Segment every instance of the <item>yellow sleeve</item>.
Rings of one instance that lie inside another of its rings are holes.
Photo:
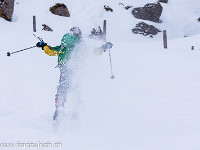
[[[50,56],[56,56],[60,53],[58,51],[54,51],[49,48],[48,46],[44,46],[43,49],[46,54]]]

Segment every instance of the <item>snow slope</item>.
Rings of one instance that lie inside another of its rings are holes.
[[[59,17],[51,14],[48,10],[55,2],[30,0],[25,1],[17,0],[14,13],[13,22],[7,22],[0,18],[1,47],[0,58],[1,62],[0,89],[0,149],[9,149],[2,143],[7,143],[10,149],[31,149],[32,145],[40,143],[40,147],[34,149],[91,150],[152,150],[194,150],[199,149],[200,129],[199,93],[200,83],[200,62],[199,25],[196,19],[200,16],[198,0],[183,0],[171,1],[167,4],[161,4],[164,8],[161,18],[164,23],[158,24],[146,21],[147,23],[157,26],[162,30],[167,29],[168,33],[168,49],[163,49],[161,33],[154,38],[150,38],[132,34],[131,30],[140,20],[135,19],[131,14],[131,10],[125,10],[119,6],[119,0],[112,1],[72,0],[67,1],[59,0],[67,5],[71,14],[70,18]],[[50,45],[58,45],[63,35],[73,26],[78,26],[82,29],[84,41],[82,45],[79,68],[74,78],[74,83],[66,107],[67,117],[58,127],[52,122],[52,116],[54,112],[54,97],[59,77],[59,69],[55,69],[57,58],[47,56],[40,49],[36,48],[6,57],[6,53],[33,46],[39,41],[32,34],[32,15],[37,17],[37,31],[36,35],[41,37]],[[102,55],[95,55],[94,49],[102,44],[102,41],[87,38],[92,28],[102,25],[105,18],[108,22],[107,40],[114,44],[111,52],[113,71],[116,78],[111,80],[109,57],[108,51]],[[148,2],[155,2],[151,0],[136,1],[124,0],[124,5],[142,6]],[[54,32],[47,32],[41,30],[44,23],[53,28]],[[106,12],[102,9],[105,4],[113,8],[114,13]],[[194,51],[190,50],[192,46],[196,47]]]

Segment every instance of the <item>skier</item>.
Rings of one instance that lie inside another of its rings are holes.
[[[67,98],[67,94],[71,85],[71,79],[73,71],[73,68],[68,65],[67,64],[71,56],[71,54],[75,48],[77,48],[81,41],[82,35],[82,34],[81,30],[77,27],[74,27],[70,29],[70,33],[65,34],[62,38],[61,41],[61,45],[59,46],[52,47],[48,45],[44,42],[42,41],[37,43],[36,45],[37,47],[41,47],[47,55],[52,56],[58,56],[58,66],[60,69],[60,76],[59,83],[57,87],[57,93],[55,96],[55,103],[56,109],[53,118],[53,120],[56,120],[59,115],[60,111],[61,108],[61,111],[64,107],[64,103],[66,102]],[[104,53],[107,49],[112,48],[112,43],[108,42],[107,43],[101,46],[101,48],[99,48],[99,51],[103,52],[104,50]]]

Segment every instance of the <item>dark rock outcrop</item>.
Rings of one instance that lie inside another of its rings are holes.
[[[159,2],[157,3],[151,3],[147,4],[143,7],[134,8],[132,11],[132,13],[134,16],[135,17],[138,19],[148,20],[150,21],[157,22],[157,23],[162,21],[159,19],[162,13],[163,8],[162,7]]]
[[[150,37],[154,37],[152,36],[155,35],[159,32],[161,32],[161,31],[152,25],[149,25],[143,22],[141,22],[135,25],[137,26],[133,29],[132,30],[133,33],[136,34],[141,34],[145,36],[150,35]]]
[[[12,20],[12,16],[14,11],[14,0],[0,0],[0,17],[4,18],[5,20],[10,21]]]
[[[109,11],[113,12],[113,9],[108,6],[104,5],[104,9],[107,11]]]
[[[168,3],[168,0],[159,0],[159,2],[166,3]]]
[[[53,31],[48,25],[44,24],[42,24],[43,28],[42,30],[47,31]]]
[[[57,3],[57,4],[51,7],[50,10],[53,14],[61,16],[70,17],[70,14],[66,5],[65,4]]]
[[[102,39],[103,38],[103,34],[102,30],[100,26],[98,26],[98,29],[93,28],[89,37],[93,38],[97,38]]]

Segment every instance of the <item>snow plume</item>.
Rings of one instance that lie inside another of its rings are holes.
[[[69,90],[66,91],[65,95],[67,95],[65,107],[65,112],[66,114],[65,121],[68,120],[68,121],[71,120],[78,119],[80,114],[81,106],[82,102],[81,101],[80,87],[81,83],[81,68],[84,64],[85,54],[87,52],[85,44],[82,40],[80,43],[76,45],[70,55],[70,58],[66,64],[63,68],[65,71],[65,69],[69,71],[68,72],[70,71],[69,78],[71,78],[67,80],[69,86]]]

